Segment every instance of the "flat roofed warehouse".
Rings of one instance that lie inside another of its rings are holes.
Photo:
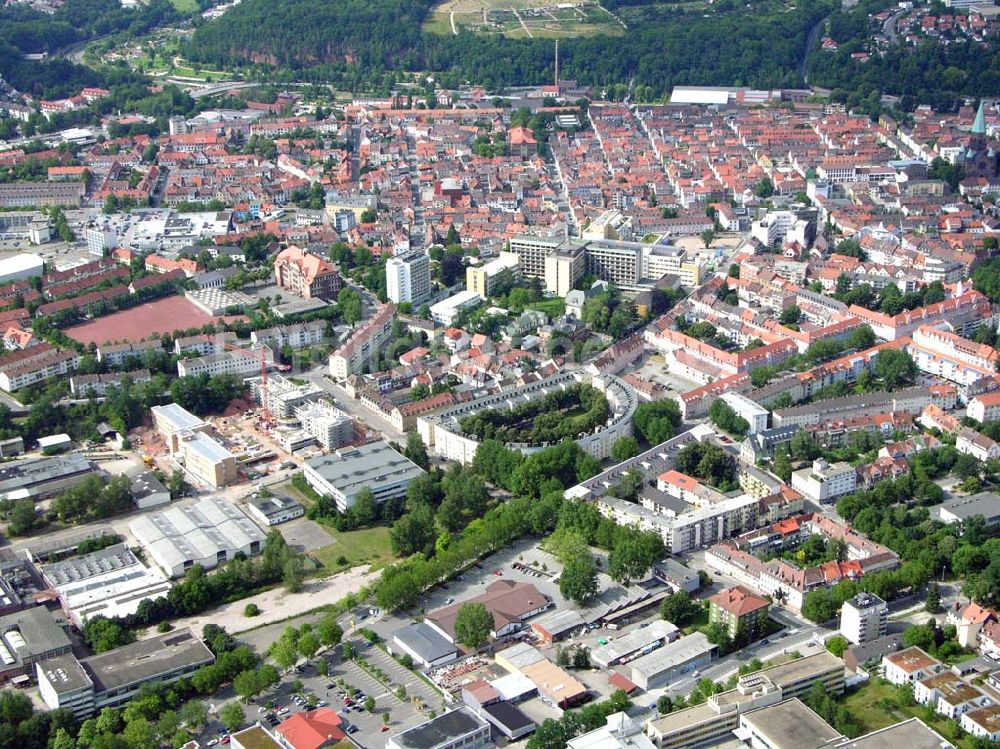
[[[605,645],[593,650],[591,654],[591,661],[602,667],[607,667],[630,659],[638,654],[650,652],[660,645],[676,639],[679,633],[678,628],[668,621],[655,621],[648,626],[636,629],[620,637],[613,639]]]
[[[451,749],[459,747],[466,749],[480,749],[490,745],[490,725],[467,707],[463,706],[445,713],[391,737],[387,743],[388,749]]]
[[[110,694],[129,686],[160,678],[164,675],[181,670],[193,671],[200,666],[214,661],[214,656],[207,646],[187,628],[161,636],[140,641],[111,651],[93,656],[82,661],[83,665],[91,675],[97,689]]]
[[[680,639],[631,662],[631,681],[641,688],[647,690],[680,674],[685,673],[709,662],[717,649],[704,634],[697,632]]]
[[[434,667],[448,662],[457,658],[457,650],[455,646],[437,631],[424,622],[417,622],[394,632],[391,644],[391,650],[400,651],[407,654],[423,667]]]
[[[0,468],[0,498],[11,500],[26,498],[36,500],[61,492],[81,482],[94,471],[94,466],[82,455],[74,453],[49,457],[30,458],[3,464]]]
[[[125,544],[117,544],[85,555],[56,562],[40,568],[45,581],[58,592],[60,601],[69,618],[81,629],[92,616],[102,615],[111,618],[134,614],[143,600],[159,598],[167,594],[172,586],[161,571],[145,566]]]

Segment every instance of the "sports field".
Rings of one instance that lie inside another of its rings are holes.
[[[429,31],[442,34],[457,34],[461,28],[483,34],[500,34],[513,38],[560,38],[595,34],[620,35],[625,31],[624,24],[615,16],[592,0],[573,0],[556,3],[551,0],[445,0],[431,12],[425,27]]]
[[[134,342],[149,338],[155,333],[160,334],[197,327],[221,320],[234,320],[238,317],[214,318],[197,307],[182,296],[171,296],[68,328],[64,331],[72,338],[86,344],[93,342],[98,345],[109,343]]]

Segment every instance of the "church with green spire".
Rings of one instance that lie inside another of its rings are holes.
[[[987,138],[984,103],[980,103],[972,128],[969,140],[964,152],[964,168],[967,177],[984,178],[992,182],[997,180],[1000,175],[1000,151],[997,147],[996,139]]]

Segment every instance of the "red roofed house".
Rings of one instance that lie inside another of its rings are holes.
[[[746,645],[765,634],[767,627],[769,605],[768,601],[742,586],[734,586],[709,598],[709,618],[711,624],[720,624],[728,633],[730,638]]]
[[[537,148],[537,142],[531,130],[523,127],[513,127],[508,134],[508,140],[510,148],[510,152],[512,156],[518,156],[523,160],[535,155]]]
[[[309,712],[297,713],[281,723],[275,730],[287,745],[295,749],[319,749],[332,746],[344,739],[346,735],[341,726],[342,721],[335,711],[329,708],[322,708]]]
[[[335,298],[342,286],[340,276],[333,264],[318,256],[293,245],[280,252],[274,260],[275,282],[282,288],[307,299],[315,298],[330,299]]]

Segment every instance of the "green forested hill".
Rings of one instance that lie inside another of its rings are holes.
[[[908,111],[921,102],[939,109],[953,109],[961,97],[994,97],[1000,90],[1000,42],[994,40],[985,45],[967,41],[954,41],[944,46],[934,39],[923,39],[916,47],[901,43],[890,46],[863,62],[851,59],[852,52],[872,52],[871,34],[881,26],[868,16],[886,6],[884,0],[867,0],[850,9],[837,11],[830,16],[828,34],[841,45],[835,53],[813,49],[809,59],[808,71],[810,83],[834,89],[835,97],[853,106],[874,109],[882,93],[902,97],[901,108]],[[953,12],[942,7],[939,12]]]
[[[283,67],[291,78],[335,81],[349,88],[386,88],[394,71],[434,71],[447,86],[466,79],[496,88],[551,80],[553,72],[553,44],[551,39],[511,39],[462,33],[457,36],[425,33],[421,27],[433,4],[430,0],[247,0],[198,30],[184,52],[184,56],[214,65]],[[776,0],[760,0],[751,8],[731,2],[727,11],[683,10],[684,6],[648,3],[617,8],[630,27],[625,37],[580,37],[560,42],[563,77],[599,87],[628,83],[631,78],[649,94],[660,96],[676,84],[742,84],[758,86],[790,86],[799,84],[798,72],[809,28],[832,8],[832,0],[803,0],[794,9]]]

